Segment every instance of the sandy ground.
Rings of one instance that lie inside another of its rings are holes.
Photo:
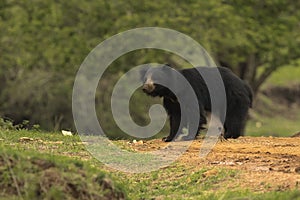
[[[203,139],[195,140],[187,151],[179,159],[180,164],[186,165],[187,168],[195,170],[205,167],[209,167],[211,170],[206,172],[205,176],[210,176],[215,174],[216,169],[221,168],[235,169],[239,170],[238,176],[235,177],[226,184],[227,189],[239,187],[261,192],[268,191],[280,191],[292,189],[300,189],[300,137],[287,138],[271,137],[239,137],[241,138],[223,141],[219,141],[208,155],[204,159],[199,157],[199,151]],[[167,144],[158,139],[144,142],[139,141],[132,145],[132,148],[138,151],[148,151],[163,148]]]

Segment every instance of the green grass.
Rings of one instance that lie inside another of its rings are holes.
[[[0,137],[3,141],[2,142],[4,145],[13,147],[19,150],[30,150],[30,149],[52,154],[80,157],[89,157],[89,153],[86,151],[85,147],[81,142],[79,135],[71,136],[64,136],[60,133],[47,133],[35,131],[19,130],[0,130]],[[21,138],[26,137],[25,140]]]
[[[271,99],[263,95],[258,95],[259,100],[261,105],[259,109],[255,108],[253,114],[252,119],[248,123],[246,127],[246,135],[253,136],[290,136],[300,131],[300,107],[296,106],[292,108],[287,108],[287,106],[276,103]],[[261,90],[266,90],[271,87],[275,87],[277,86],[284,87],[288,87],[292,85],[300,84],[300,61],[299,59],[298,64],[287,66],[280,68],[271,75],[263,86]],[[257,110],[261,110],[258,113]]]
[[[77,159],[71,159],[67,157],[57,155],[40,153],[32,150],[21,150],[13,146],[2,143],[0,145],[0,198],[3,199],[116,199],[119,197],[124,197],[124,190],[122,186],[110,177],[107,173],[89,165]],[[32,133],[28,132],[28,136]]]
[[[247,124],[246,129],[246,135],[251,136],[277,136],[286,137],[291,136],[300,131],[300,127],[299,123],[300,119],[300,108],[296,107],[292,109],[287,109],[285,105],[276,104],[269,98],[263,95],[257,95],[260,100],[260,104],[256,109],[250,113],[251,117]]]
[[[40,198],[57,199],[74,198],[74,194],[78,199],[85,199],[82,197],[96,197],[115,194],[119,195],[126,193],[128,199],[201,199],[205,200],[234,199],[300,199],[300,191],[270,192],[264,194],[256,193],[247,190],[247,188],[239,188],[233,187],[231,183],[235,183],[242,172],[238,170],[232,170],[220,168],[204,168],[196,169],[176,162],[165,168],[153,172],[137,174],[131,174],[115,171],[111,171],[89,155],[84,146],[80,142],[79,136],[63,136],[59,133],[53,133],[33,132],[25,130],[17,131],[0,130],[0,185],[1,189],[0,196],[5,199],[42,199]],[[107,184],[112,186],[114,193],[109,190],[105,192],[102,190],[105,185],[110,188]],[[31,138],[31,140],[25,141],[20,140],[21,136]],[[204,175],[211,171],[215,171],[209,175]],[[78,159],[82,157],[85,161]]]
[[[300,112],[299,115],[293,120],[278,116],[277,116],[270,118],[271,117],[257,116],[255,120],[251,120],[247,123],[246,130],[246,135],[251,136],[267,136],[284,137],[291,136],[296,133],[300,131],[299,120],[300,122]]]
[[[206,196],[214,191],[223,191],[224,188],[221,188],[224,182],[227,182],[234,177],[238,172],[234,170],[227,170],[223,169],[217,170],[216,174],[210,177],[204,177],[203,174],[212,169],[204,168],[198,171],[193,171],[192,169],[186,170],[186,167],[180,166],[177,162],[168,168],[153,172],[147,175],[136,175],[130,178],[134,180],[131,184],[134,186],[129,192],[129,196],[133,199],[151,199],[155,197],[160,197],[164,199],[197,199],[206,198]],[[137,183],[134,182],[139,178],[140,181]]]
[[[201,199],[206,200],[214,199],[223,200],[300,200],[300,191],[298,190],[294,190],[296,191],[280,192],[270,192],[262,194],[254,194],[248,191],[233,191],[225,192],[222,194],[212,194]]]
[[[263,85],[263,89],[264,89],[270,86],[288,86],[291,84],[295,83],[299,83],[300,79],[300,58],[297,63],[294,65],[288,65],[280,68],[274,72],[272,74],[267,80],[265,84]]]

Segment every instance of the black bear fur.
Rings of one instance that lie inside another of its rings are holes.
[[[223,81],[226,93],[227,107],[224,125],[224,138],[237,138],[244,134],[244,129],[247,118],[249,108],[252,108],[252,97],[253,99],[252,91],[248,84],[247,84],[227,68],[221,67],[217,67],[218,71],[219,71]],[[179,127],[181,118],[181,112],[180,105],[175,94],[169,89],[156,82],[159,80],[166,79],[170,79],[170,75],[165,73],[168,66],[161,67],[151,67],[144,69],[141,73],[143,81],[143,91],[147,94],[153,97],[163,97],[163,105],[169,117],[170,123],[170,132],[168,136],[163,139],[166,142],[174,140],[178,130],[181,131],[183,127]],[[207,123],[207,113],[211,111],[211,101],[208,88],[203,78],[199,72],[212,72],[212,67],[196,67],[198,68],[193,68],[178,70],[191,85],[197,97],[198,103],[199,105],[200,117],[198,129],[196,135],[203,127],[203,125]],[[173,84],[177,85],[176,80],[170,80],[172,85]]]

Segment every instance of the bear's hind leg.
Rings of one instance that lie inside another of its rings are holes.
[[[235,139],[239,137],[244,135],[244,130],[246,122],[247,115],[247,111],[248,109],[246,108],[242,109],[241,107],[239,115],[237,114],[227,115],[226,118],[224,126],[225,131],[224,136],[225,139],[229,138],[233,138]]]

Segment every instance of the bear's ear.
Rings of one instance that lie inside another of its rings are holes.
[[[151,66],[143,66],[140,70],[140,78],[143,82],[144,80],[144,78],[146,74],[150,67]]]

